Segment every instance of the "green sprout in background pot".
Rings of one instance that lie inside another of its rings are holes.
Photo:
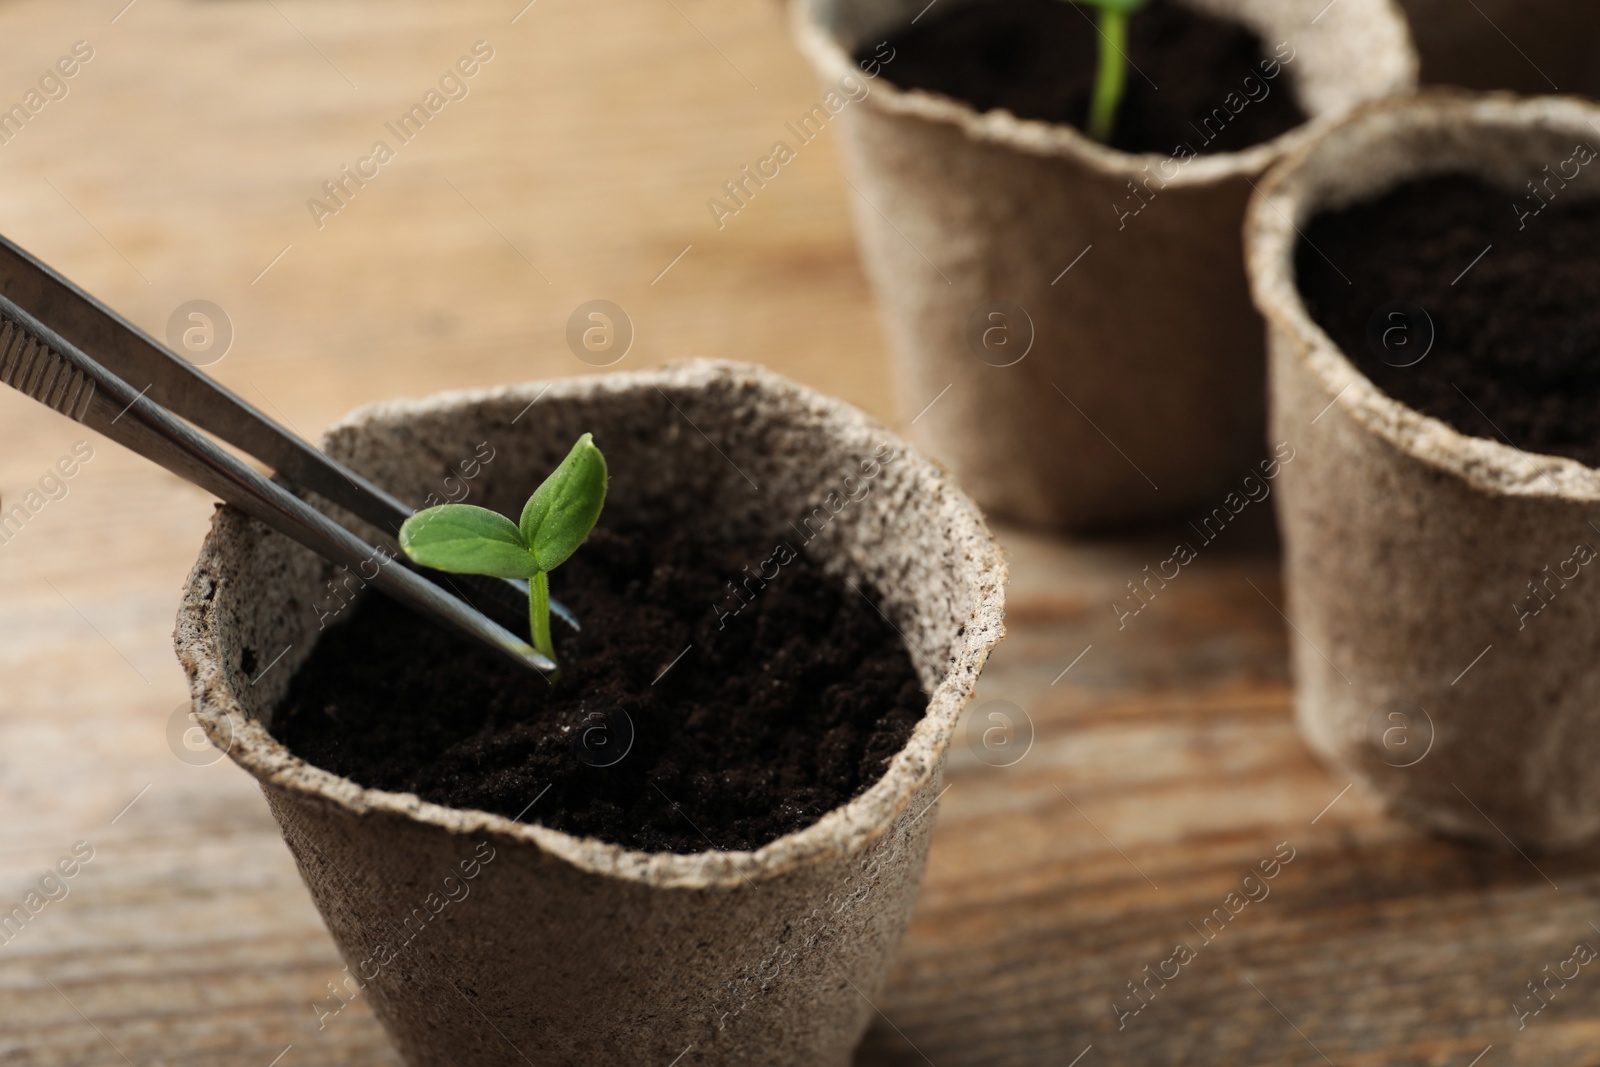
[[[602,511],[607,485],[607,464],[588,433],[583,434],[560,465],[536,489],[523,508],[519,523],[486,508],[461,504],[444,504],[417,512],[404,523],[399,534],[401,549],[416,563],[442,571],[528,580],[531,641],[536,649],[555,662],[550,630],[548,573],[569,558],[586,539]]]
[[[1097,76],[1086,130],[1093,139],[1103,144],[1109,143],[1113,132],[1117,113],[1125,90],[1129,17],[1147,4],[1150,0],[1070,0],[1098,10],[1099,47]]]

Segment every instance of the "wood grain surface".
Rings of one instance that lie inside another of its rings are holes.
[[[588,370],[565,343],[567,316],[585,300],[607,298],[627,309],[637,336],[619,371],[698,354],[756,360],[892,419],[882,342],[855,255],[834,139],[820,136],[720,230],[704,203],[819,97],[770,0],[415,2],[269,0],[10,0],[0,7],[0,106],[19,100],[81,40],[94,54],[0,151],[0,228],[160,336],[184,301],[209,299],[226,311],[236,338],[213,374],[308,436],[359,402]],[[1583,966],[1520,1031],[1513,1006],[1584,941],[1600,947],[1600,850],[1552,859],[1462,847],[1416,834],[1311,760],[1293,728],[1274,546],[1264,505],[1230,530],[1122,630],[1108,605],[1177,535],[1070,544],[1003,530],[1014,565],[1009,630],[954,754],[923,898],[859,1065],[1336,1064],[1600,1064],[1600,966]],[[184,683],[169,643],[178,592],[213,507],[205,495],[13,394],[0,392],[0,500],[44,502],[0,553],[0,912],[22,901],[61,860],[74,873],[0,950],[0,1065],[342,1066],[398,1063],[361,999],[319,1028],[312,1006],[342,967],[251,779],[213,752],[184,747]],[[494,58],[320,228],[307,205],[481,40]],[[1007,709],[1032,746],[1010,767],[982,737]],[[1127,985],[1164,966],[1179,941],[1198,949],[1138,1010]],[[1250,884],[1256,897],[1204,941],[1204,920]],[[43,481],[81,440],[94,451],[64,482]],[[1262,884],[1245,876],[1292,849],[1293,859]]]

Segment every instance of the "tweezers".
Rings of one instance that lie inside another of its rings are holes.
[[[394,537],[414,509],[290,432],[12,242],[0,236],[0,381],[145,457],[336,563],[357,570],[365,581],[398,602],[485,645],[521,666],[550,673],[556,664],[484,612],[492,610],[503,619],[527,618],[527,588],[523,582],[466,575],[444,575],[413,564],[400,552],[375,547],[306,502],[294,490],[312,491]],[[267,478],[195,430],[196,426],[263,462],[276,473],[277,481]],[[576,628],[577,620],[554,600],[550,609]]]

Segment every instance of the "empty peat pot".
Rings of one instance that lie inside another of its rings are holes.
[[[1093,141],[1071,122],[1020,118],[1002,107],[981,111],[960,98],[895,84],[900,56],[891,40],[914,21],[968,15],[981,0],[794,0],[792,14],[797,41],[829,91],[822,103],[838,110],[857,234],[898,367],[902,408],[920,443],[952,468],[980,505],[994,516],[1065,530],[1114,526],[1212,500],[1251,466],[1265,446],[1263,326],[1250,304],[1238,234],[1252,183],[1278,158],[1359,103],[1413,87],[1416,61],[1402,16],[1388,0],[1182,0],[1177,6],[1247,27],[1260,39],[1263,60],[1229,67],[1213,87],[1203,86],[1194,120],[1154,151],[1124,152]],[[1207,148],[1230,127],[1291,93],[1308,121],[1238,151]],[[1093,18],[1090,9],[1067,4],[1060,18]],[[1149,89],[1140,72],[1129,70],[1129,94]],[[1041,68],[1066,71],[1070,59],[1042,57]]]
[[[1560,431],[1591,407],[1592,291],[1554,278],[1547,242],[1575,239],[1586,246],[1559,269],[1590,269],[1594,244],[1564,234],[1563,211],[1594,218],[1600,110],[1577,100],[1432,91],[1369,108],[1286,160],[1263,185],[1248,214],[1247,247],[1254,297],[1269,323],[1272,434],[1297,450],[1277,493],[1299,724],[1313,749],[1377,791],[1387,805],[1433,829],[1497,844],[1560,850],[1593,839],[1600,826],[1600,579],[1589,564],[1599,543],[1600,470],[1563,455],[1526,452],[1530,439]],[[1366,352],[1335,344],[1306,295],[1311,276],[1330,278],[1331,305],[1373,289],[1345,322],[1366,322]],[[1393,261],[1420,262],[1448,248],[1405,292],[1370,283]],[[1412,207],[1358,233],[1329,230],[1326,219],[1381,219],[1404,195]],[[1425,233],[1417,219],[1464,195],[1473,207]],[[1394,398],[1427,384],[1437,418]],[[1533,408],[1510,404],[1555,370],[1573,380],[1544,380]],[[1546,417],[1570,396],[1567,422]],[[1529,337],[1556,340],[1524,357]],[[1570,451],[1600,443],[1592,439],[1560,445]],[[1370,251],[1363,264],[1352,250],[1364,240]]]
[[[868,1022],[921,881],[951,731],[1002,628],[1003,562],[978,512],[941,471],[854,409],[753,366],[700,361],[645,373],[561,380],[364,407],[328,432],[325,448],[401,498],[424,500],[452,477],[451,461],[490,443],[495,456],[474,481],[473,502],[512,513],[585,431],[604,448],[612,473],[606,515],[627,518],[649,493],[682,502],[671,519],[709,540],[779,536],[787,521],[810,521],[807,553],[834,578],[877,590],[877,606],[905,638],[927,706],[875,785],[805,826],[753,851],[642,852],[540,826],[537,806],[522,820],[371,789],[301,760],[274,737],[274,714],[316,645],[333,565],[230,508],[220,509],[187,585],[175,638],[199,717],[213,741],[258,780],[340,952],[406,1062],[414,1067],[527,1064],[772,1064],[844,1067]],[[886,441],[896,451],[863,495],[839,488]]]

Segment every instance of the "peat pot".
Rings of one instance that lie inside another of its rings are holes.
[[[902,409],[920,443],[952,468],[980,506],[997,517],[1066,530],[1114,526],[1216,499],[1260,457],[1265,431],[1263,328],[1249,301],[1239,234],[1251,185],[1273,162],[1359,103],[1413,87],[1416,62],[1404,20],[1388,0],[1181,0],[1185,5],[1247,24],[1283,63],[1278,87],[1288,84],[1311,121],[1245,151],[1187,156],[1123,153],[1096,143],[1071,125],[1019,119],[1003,109],[981,113],[961,100],[895,87],[893,58],[860,71],[851,57],[856,46],[881,41],[927,7],[927,0],[793,0],[796,39],[825,85],[867,86],[834,120],[843,139],[858,239],[898,367]],[[1006,348],[988,343],[998,328],[1009,339]]]
[[[1556,849],[1580,845],[1600,832],[1600,598],[1577,582],[1527,620],[1532,588],[1593,538],[1600,472],[1570,458],[1532,454],[1487,437],[1469,436],[1381,392],[1311,318],[1296,286],[1294,259],[1299,234],[1319,212],[1375,197],[1411,178],[1462,171],[1505,189],[1508,217],[1531,175],[1595,139],[1600,109],[1573,99],[1484,96],[1439,91],[1373,107],[1290,157],[1264,183],[1250,210],[1247,237],[1252,292],[1269,325],[1272,435],[1295,448],[1296,460],[1284,466],[1275,497],[1284,543],[1284,572],[1299,725],[1314,750],[1377,792],[1390,807],[1430,828],[1495,844]]]
[[[867,1024],[921,882],[951,731],[1002,628],[1004,565],[978,511],[939,468],[909,450],[881,469],[868,502],[835,515],[808,548],[832,573],[879,589],[881,610],[903,634],[929,698],[925,715],[879,781],[849,803],[754,852],[642,853],[502,817],[366,788],[299,760],[269,734],[275,706],[318,639],[318,601],[333,566],[231,508],[220,509],[187,584],[175,637],[199,717],[212,740],[256,778],[343,957],[404,1060],[413,1067],[548,1064],[773,1064],[844,1067]],[[560,380],[368,406],[328,431],[326,450],[403,498],[422,500],[451,472],[448,462],[489,440],[497,455],[474,484],[475,502],[512,513],[582,432],[593,431],[613,469],[608,513],[639,507],[641,486],[671,486],[684,501],[678,518],[713,538],[772,531],[824,500],[881,442],[906,447],[856,410],[754,366],[700,361],[653,372]],[[395,952],[413,911],[471,870],[471,895],[438,914],[440,926]]]

